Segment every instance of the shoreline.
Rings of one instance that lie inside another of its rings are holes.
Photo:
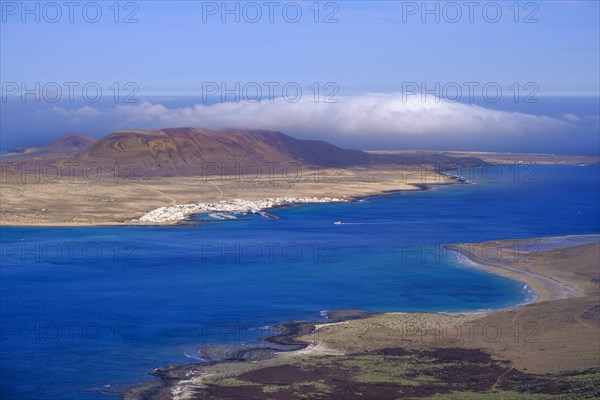
[[[15,227],[77,227],[110,226],[164,226],[175,225],[186,218],[168,221],[143,223],[136,220],[152,212],[162,208],[190,206],[200,204],[232,204],[237,198],[250,202],[259,202],[280,197],[357,199],[399,192],[419,191],[431,187],[469,183],[467,179],[452,175],[448,169],[435,169],[435,165],[423,164],[419,170],[404,170],[403,165],[381,165],[368,169],[361,167],[342,169],[323,170],[317,179],[305,177],[298,181],[260,178],[256,180],[243,179],[244,176],[216,176],[214,180],[204,176],[159,177],[128,180],[103,179],[99,180],[66,179],[55,182],[26,182],[3,177],[3,199],[0,209],[0,226]],[[498,160],[489,160],[484,165],[506,165]]]
[[[542,274],[524,270],[501,262],[491,263],[473,253],[469,256],[463,254],[465,245],[484,246],[490,243],[502,244],[501,248],[509,247],[517,243],[537,243],[549,240],[566,240],[570,238],[599,238],[594,243],[600,243],[600,234],[587,234],[583,235],[568,235],[526,239],[503,240],[473,244],[449,244],[444,247],[460,253],[465,259],[460,261],[465,267],[479,269],[495,275],[506,277],[528,285],[535,296],[532,300],[512,306],[483,311],[447,312],[373,312],[362,310],[329,310],[325,316],[329,321],[298,321],[282,322],[275,325],[277,334],[259,339],[264,345],[229,345],[212,346],[219,347],[217,360],[209,360],[203,362],[188,364],[168,364],[149,373],[160,380],[143,382],[133,386],[124,393],[123,400],[159,400],[168,392],[187,393],[186,385],[197,385],[193,377],[201,379],[209,375],[201,370],[219,365],[256,363],[267,360],[275,361],[300,356],[318,356],[344,354],[322,342],[311,342],[303,339],[323,329],[345,324],[351,321],[373,317],[415,316],[426,315],[456,317],[491,317],[544,302],[550,303],[566,299],[573,299],[585,296],[581,288],[574,292],[572,285]],[[241,358],[237,355],[242,346],[246,356]],[[549,290],[548,286],[556,285],[564,290]],[[559,248],[584,246],[587,244],[576,244]],[[283,346],[283,348],[274,348],[269,345]]]
[[[254,214],[265,216],[266,211],[279,207],[303,204],[340,203],[348,201],[344,197],[340,198],[335,197],[313,198],[299,198],[287,197],[269,198],[264,200],[252,201],[237,199],[231,202],[222,201],[218,203],[202,203],[170,206],[166,206],[155,209],[147,213],[134,222],[140,222],[144,225],[153,225],[174,224],[188,220],[194,215],[209,213],[250,214]]]
[[[73,227],[175,227],[194,222],[193,216],[214,213],[241,214],[255,214],[264,217],[272,218],[268,211],[280,208],[302,205],[344,203],[351,203],[372,197],[387,196],[405,192],[411,192],[431,190],[431,186],[443,186],[470,183],[458,177],[444,174],[450,181],[439,183],[419,183],[409,184],[410,188],[384,190],[374,193],[358,196],[326,197],[299,198],[287,196],[257,200],[234,199],[233,201],[221,201],[217,203],[204,203],[180,204],[159,207],[147,212],[139,218],[120,222],[100,222],[88,223],[84,222],[46,223],[0,223],[0,227],[24,227],[57,228],[62,227],[66,228]],[[234,218],[227,221],[243,220],[245,218]],[[218,219],[214,222],[223,222]]]
[[[2,201],[0,205],[0,226],[110,226],[175,225],[186,215],[166,221],[144,223],[136,220],[158,209],[176,207],[187,213],[202,211],[200,205],[209,205],[216,209],[226,208],[240,199],[248,203],[259,203],[271,199],[286,198],[307,199],[353,199],[386,194],[390,192],[422,190],[422,185],[434,185],[455,184],[456,180],[444,174],[428,169],[426,174],[422,171],[413,170],[407,171],[398,165],[382,165],[371,168],[328,169],[320,171],[318,176],[304,176],[293,180],[281,177],[233,175],[205,176],[156,177],[144,179],[110,179],[88,180],[80,178],[50,182],[22,181],[15,177],[2,178]]]
[[[147,373],[157,379],[140,382],[129,387],[123,392],[121,398],[125,400],[161,400],[165,390],[175,390],[181,393],[176,387],[177,383],[182,382],[193,376],[208,377],[211,373],[204,373],[202,369],[213,366],[235,364],[244,365],[261,361],[283,359],[300,355],[317,355],[340,354],[340,353],[321,344],[316,344],[298,339],[303,335],[308,335],[318,330],[321,326],[368,318],[372,316],[388,314],[354,309],[345,309],[341,310],[332,310],[327,312],[327,322],[310,320],[304,321],[291,321],[276,323],[274,327],[278,333],[273,335],[260,338],[260,344],[246,345],[242,344],[230,345],[207,345],[199,347],[199,351],[203,356],[203,361],[186,364],[166,364]]]
[[[481,255],[482,250],[491,248],[488,244],[504,243],[509,242],[509,246],[498,246],[492,248],[503,250],[515,244],[524,243],[540,243],[551,240],[566,240],[570,238],[597,238],[600,242],[600,234],[585,234],[581,235],[570,235],[543,237],[528,239],[501,240],[480,243],[475,246],[471,244],[450,244],[443,246],[465,257],[464,265],[527,284],[536,298],[514,306],[491,310],[493,312],[508,309],[512,309],[530,304],[541,302],[581,297],[583,291],[579,286],[572,283],[562,282],[550,276],[511,265],[506,255],[519,258],[519,250],[509,249],[507,254],[501,255],[501,260],[492,262]],[[574,244],[570,246],[560,246],[555,249],[561,249],[585,244]]]
[[[377,196],[384,196],[397,193],[430,190],[435,187],[462,184],[471,184],[467,178],[451,174],[451,170],[428,171],[426,175],[408,172],[396,167],[382,167],[367,171],[360,169],[349,169],[331,172],[331,177],[314,182],[300,181],[296,183],[283,181],[240,181],[233,177],[221,177],[218,186],[212,181],[197,177],[159,178],[140,181],[124,181],[117,183],[112,181],[53,183],[36,183],[28,184],[8,181],[3,182],[4,200],[0,212],[0,227],[68,227],[175,226],[188,221],[191,215],[214,212],[246,212],[299,204],[318,203],[341,201],[352,201]],[[167,214],[163,219],[153,219],[148,215],[157,214],[162,210]],[[285,198],[297,200],[283,204]],[[50,191],[53,196],[43,196],[45,191]],[[278,204],[264,205],[271,200]],[[81,193],[86,193],[86,198],[81,198]]]

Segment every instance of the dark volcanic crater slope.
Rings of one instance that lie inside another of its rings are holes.
[[[299,140],[278,132],[246,130],[232,130],[214,131],[198,128],[173,128],[153,131],[121,131],[109,135],[75,156],[79,162],[92,162],[107,166],[117,162],[121,164],[134,163],[142,171],[155,175],[192,175],[216,170],[221,171],[245,171],[254,172],[257,165],[266,171],[270,165],[275,169],[284,167],[291,163],[309,165],[344,167],[366,163],[373,157],[366,153],[356,150],[345,150],[331,144],[320,141]]]

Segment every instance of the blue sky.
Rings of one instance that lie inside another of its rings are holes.
[[[456,24],[445,21],[441,3],[439,24],[431,14],[423,24],[420,13],[408,15],[407,2],[395,1],[372,2],[340,1],[335,16],[339,23],[314,23],[313,1],[306,2],[302,19],[295,24],[284,21],[282,6],[275,9],[273,23],[269,23],[264,6],[262,23],[237,22],[228,14],[226,23],[221,23],[220,14],[207,16],[203,24],[203,2],[183,1],[138,1],[138,11],[131,7],[121,10],[120,20],[133,11],[137,23],[114,23],[110,2],[102,2],[103,18],[97,23],[86,22],[77,8],[74,12],[74,23],[68,23],[66,8],[59,23],[44,22],[42,10],[40,23],[35,23],[34,16],[27,16],[26,24],[19,22],[20,15],[5,15],[6,22],[2,23],[2,81],[54,81],[137,82],[143,94],[194,94],[194,87],[205,81],[232,82],[264,81],[337,82],[342,92],[352,94],[368,91],[400,91],[402,82],[468,82],[538,82],[541,94],[564,95],[597,95],[599,90],[599,1],[538,1],[538,10],[524,7],[529,2],[521,2],[519,23],[514,23],[513,1],[500,2],[503,15],[498,23],[487,22],[483,16],[483,4],[474,10],[474,23],[468,22],[467,7],[461,6],[463,16]],[[321,2],[321,20],[335,9],[324,9],[327,2]],[[532,12],[538,23],[523,23],[524,19]],[[449,7],[445,16],[452,18]],[[433,9],[436,2],[428,2]],[[490,7],[487,14],[494,16]]]
[[[69,22],[69,10],[62,5],[60,19],[49,3],[2,1],[1,48],[0,63],[4,95],[7,83],[24,84],[28,88],[53,82],[97,83],[103,90],[102,102],[64,103],[65,92],[56,104],[43,97],[39,103],[30,96],[22,102],[18,92],[1,105],[35,111],[35,121],[23,126],[22,138],[35,137],[33,130],[51,120],[47,113],[57,112],[64,120],[62,124],[49,125],[53,134],[64,129],[101,134],[95,127],[101,126],[103,135],[113,129],[162,127],[166,124],[201,124],[216,128],[243,123],[249,127],[277,129],[279,125],[237,118],[207,118],[214,110],[203,110],[193,118],[195,102],[173,109],[159,99],[180,95],[201,96],[206,82],[224,83],[229,88],[253,82],[299,83],[308,98],[311,84],[317,82],[322,94],[327,93],[326,83],[334,83],[339,107],[328,118],[346,116],[339,111],[348,97],[352,106],[361,108],[356,96],[365,96],[364,103],[373,102],[372,93],[388,95],[405,91],[407,83],[423,84],[438,95],[435,85],[459,84],[466,91],[465,82],[478,85],[473,93],[480,97],[484,85],[492,83],[501,88],[504,103],[515,95],[515,82],[519,90],[519,102],[529,93],[539,100],[544,96],[598,96],[600,89],[600,10],[599,1],[478,1],[472,10],[465,2],[347,1],[331,2],[323,1],[275,2],[272,24],[269,19],[267,2],[136,1],[119,3],[118,17],[112,1],[97,2],[103,15],[93,24],[95,8],[90,6],[84,16],[83,7],[91,2],[79,2]],[[473,108],[442,107],[427,100],[439,115],[467,112],[466,120],[501,120],[498,129],[482,123],[481,129],[503,132],[509,126],[527,130],[532,121],[507,113],[499,116]],[[596,121],[597,115],[566,108],[552,116],[562,118],[557,129],[580,128],[579,121]],[[10,121],[13,109],[2,118],[2,149],[13,143],[17,121]],[[392,128],[409,122],[418,124],[417,116],[427,119],[427,104],[420,109],[383,129],[393,147]],[[132,109],[122,103],[128,81],[136,85],[135,99],[149,107]],[[330,126],[292,128],[283,123],[280,127],[314,139]],[[281,110],[284,119],[299,114],[303,119],[314,114],[298,106]],[[112,83],[120,85],[119,104],[109,104]],[[224,4],[230,9],[239,8],[239,23],[234,14],[222,15]],[[382,118],[395,118],[399,111],[390,98],[391,111]],[[257,8],[264,14],[257,23],[248,22]],[[39,14],[22,14],[24,6],[33,9],[39,3]],[[291,24],[298,3],[302,9],[302,18]],[[524,103],[519,113],[539,112]],[[479,104],[487,109],[498,109],[500,103]],[[428,133],[443,134],[441,123]],[[264,107],[251,111],[271,115],[271,111]],[[566,118],[571,127],[564,127],[564,115],[574,115]],[[429,9],[439,12],[426,14],[423,5]],[[128,15],[135,23],[124,23]],[[399,128],[398,138],[407,133]],[[454,124],[451,129],[461,131],[461,127]],[[113,112],[100,109],[111,106]],[[324,23],[327,16],[334,21]]]

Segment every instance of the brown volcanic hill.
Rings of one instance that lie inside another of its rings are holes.
[[[84,150],[97,142],[97,139],[87,135],[81,134],[66,134],[45,145],[39,147],[23,148],[19,148],[15,150],[15,153],[7,157],[18,158],[42,158],[57,157],[76,154]]]
[[[434,152],[411,152],[372,154],[357,150],[346,150],[326,142],[314,140],[300,140],[278,132],[259,130],[232,129],[217,131],[200,128],[172,128],[159,130],[136,130],[115,132],[99,140],[83,135],[65,135],[42,147],[30,149],[19,154],[2,157],[4,162],[11,163],[30,160],[69,164],[69,168],[92,170],[96,167],[115,175],[127,177],[178,176],[235,175],[297,174],[299,166],[301,170],[314,169],[361,167],[376,168],[386,165],[394,169],[406,168],[400,164],[427,165],[439,169],[459,163],[463,165],[480,165],[484,162],[474,157],[460,157]]]
[[[75,156],[78,162],[92,162],[107,166],[117,163],[122,164],[134,163],[141,175],[152,175],[169,176],[202,174],[210,172],[217,173],[256,173],[258,167],[264,173],[270,168],[284,168],[293,162],[308,166],[316,164],[320,167],[332,166],[341,167],[366,163],[372,157],[366,153],[356,150],[345,150],[331,144],[321,141],[299,140],[278,132],[254,130],[230,130],[215,131],[199,128],[173,128],[153,131],[121,131],[110,134]]]
[[[81,134],[67,134],[58,138],[46,145],[41,148],[44,149],[51,149],[58,152],[59,151],[64,152],[64,154],[72,154],[77,153],[84,150],[92,145],[97,142],[97,139],[87,135]]]

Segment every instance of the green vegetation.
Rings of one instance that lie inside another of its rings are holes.
[[[439,368],[443,368],[446,364],[434,364],[425,357],[419,361],[413,356],[393,356],[365,355],[341,359],[339,363],[340,367],[352,374],[355,381],[366,383],[393,383],[408,386],[416,386],[426,382],[436,382],[437,380],[431,376],[423,375],[421,372]]]
[[[255,383],[254,383],[238,379],[234,377],[224,376],[216,376],[212,377],[207,377],[203,379],[203,382],[208,385],[223,386],[233,387],[244,386],[259,386]]]
[[[424,398],[424,400],[570,400],[579,399],[583,400],[596,399],[598,398],[592,395],[580,397],[575,397],[569,394],[536,394],[522,393],[511,391],[499,391],[495,392],[454,392],[446,394],[439,394],[429,397]]]
[[[303,398],[309,398],[317,396],[323,396],[331,393],[331,387],[323,381],[308,381],[306,382],[300,382],[289,385],[263,385],[262,388],[263,393],[274,393],[284,391],[293,393],[296,397]]]
[[[339,356],[315,356],[287,359],[266,368],[257,367],[250,372],[235,370],[225,374],[205,378],[204,382],[218,392],[218,388],[244,387],[254,393],[254,398],[272,399],[321,399],[334,398],[341,393],[353,393],[353,398],[377,399],[377,389],[401,398],[439,400],[510,400],[514,399],[545,400],[600,399],[600,370],[590,370],[578,372],[534,375],[508,368],[506,363],[492,361],[482,353],[476,354],[458,349],[439,349],[434,351],[419,351],[406,354],[390,352],[379,353],[363,353]],[[468,359],[475,354],[475,361]]]
[[[593,371],[593,372],[578,374],[579,375],[570,376],[565,379],[575,382],[580,382],[584,384],[589,384],[594,386],[600,389],[600,371]]]

